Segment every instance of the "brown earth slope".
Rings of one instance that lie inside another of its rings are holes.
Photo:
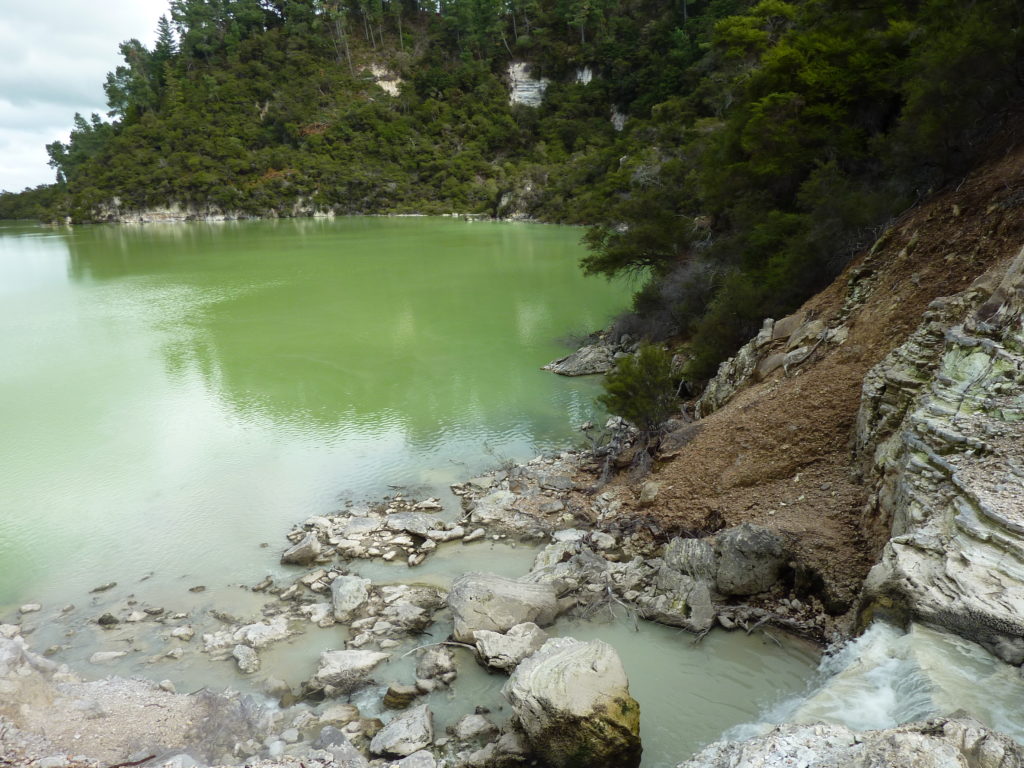
[[[830,608],[839,613],[850,605],[885,540],[864,533],[860,521],[870,490],[858,477],[852,458],[852,439],[864,375],[918,326],[930,301],[965,289],[987,269],[1015,254],[1024,242],[1024,146],[1007,137],[986,164],[955,185],[935,195],[894,222],[870,251],[858,256],[832,285],[806,303],[796,314],[802,319],[821,319],[830,328],[846,325],[849,334],[844,344],[821,344],[807,361],[787,374],[781,370],[738,392],[724,407],[698,422],[695,437],[652,475],[662,488],[649,513],[666,533],[707,528],[710,521],[730,526],[749,520],[788,534],[798,561],[823,577]]]

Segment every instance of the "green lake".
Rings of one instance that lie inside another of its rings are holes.
[[[592,414],[597,381],[564,379],[538,369],[566,351],[558,337],[601,327],[628,303],[628,286],[580,276],[581,230],[528,224],[473,223],[441,218],[350,218],[51,229],[8,223],[0,226],[0,457],[0,604],[70,597],[71,586],[140,578],[150,572],[202,581],[242,581],[267,571],[255,549],[264,541],[277,549],[291,524],[338,508],[340,499],[379,496],[391,485],[440,487],[505,460],[525,458],[573,443],[576,426]]]
[[[348,500],[376,500],[398,487],[444,499],[447,514],[459,514],[448,486],[511,459],[524,459],[581,443],[579,423],[603,417],[594,406],[598,378],[565,379],[539,369],[568,350],[559,338],[600,328],[629,303],[630,286],[581,276],[581,230],[522,223],[472,223],[446,218],[351,218],[343,219],[56,228],[0,222],[0,621],[21,621],[33,645],[88,677],[118,674],[170,680],[181,690],[230,687],[259,694],[266,675],[296,687],[311,674],[320,651],[344,642],[339,630],[315,628],[264,653],[260,676],[240,677],[234,663],[211,659],[190,642],[182,659],[169,659],[168,624],[157,621],[100,630],[95,619],[107,610],[124,616],[137,607],[158,606],[173,618],[209,628],[225,613],[258,618],[265,597],[244,589],[269,575],[286,581],[296,576],[277,562],[291,527],[313,515],[335,513]],[[766,636],[716,633],[698,646],[683,632],[654,624],[558,622],[552,633],[603,638],[619,649],[641,706],[646,767],[668,768],[733,725],[757,719],[767,706],[803,690],[818,661],[815,650]],[[529,571],[536,548],[488,541],[443,547],[416,570],[395,564],[354,564],[352,569],[381,583],[418,580],[445,586],[467,569],[517,576]],[[452,692],[429,697],[440,727],[481,701],[502,711],[501,676],[486,674],[464,651]],[[388,675],[409,677],[414,660],[397,651]],[[94,651],[126,650],[114,664],[99,667],[88,662]],[[382,691],[372,688],[359,707],[373,717]],[[40,602],[43,610],[18,618],[19,605]],[[449,619],[431,630],[441,639],[451,630]]]

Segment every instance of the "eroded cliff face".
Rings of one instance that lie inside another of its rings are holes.
[[[877,366],[866,379],[857,432],[857,445],[877,486],[865,515],[867,525],[891,526],[892,537],[865,583],[864,619],[884,613],[937,625],[978,642],[1011,664],[1024,663],[1024,253],[1023,249],[1007,266],[984,275],[970,290],[935,303],[923,327]]]
[[[181,202],[173,202],[168,205],[141,209],[124,206],[118,198],[114,198],[92,210],[91,217],[98,222],[143,224],[148,223],[198,221],[216,222],[272,218],[333,217],[335,212],[329,209],[320,209],[304,199],[300,198],[290,205],[286,205],[256,213],[222,208],[214,204],[197,204]]]

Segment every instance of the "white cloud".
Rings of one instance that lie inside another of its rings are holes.
[[[58,139],[66,142],[75,112],[104,114],[107,109],[103,89],[106,74],[122,63],[117,49],[121,42],[134,37],[151,47],[159,15],[167,13],[168,0],[105,0],[99,3],[82,0],[50,0],[44,4],[4,2],[0,8],[0,50],[4,51],[3,66],[0,70],[0,189],[16,190],[52,181],[55,175],[47,165],[46,144]]]

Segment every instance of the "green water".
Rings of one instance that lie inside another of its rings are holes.
[[[291,523],[338,508],[340,498],[376,496],[394,485],[440,487],[509,458],[524,458],[571,443],[576,425],[592,415],[595,380],[567,380],[537,369],[566,350],[557,340],[568,331],[598,329],[627,302],[628,287],[580,276],[580,230],[527,224],[470,223],[444,219],[345,219],[47,229],[8,223],[0,226],[0,506],[0,607],[27,601],[68,601],[103,581],[133,582],[148,574],[215,585],[250,581],[266,573],[274,558],[257,549],[265,541],[277,552]]]
[[[446,486],[509,459],[524,459],[574,443],[579,423],[593,417],[599,380],[559,378],[538,368],[566,351],[558,337],[601,327],[628,302],[629,287],[581,277],[579,230],[524,224],[466,223],[451,219],[353,219],[48,229],[0,222],[0,621],[20,620],[32,643],[86,676],[137,675],[173,681],[182,692],[205,686],[258,692],[268,676],[297,686],[313,673],[320,650],[344,643],[343,630],[315,628],[263,652],[259,674],[242,678],[232,661],[215,661],[192,644],[168,639],[168,628],[187,621],[203,632],[218,628],[217,611],[256,621],[266,597],[240,588],[270,574],[283,581],[296,578],[277,561],[293,523],[339,509],[346,499],[376,499],[397,485],[442,497],[448,518],[460,513]],[[772,701],[798,693],[812,673],[817,655],[802,646],[756,636],[715,634],[698,647],[682,632],[654,625],[558,623],[551,633],[604,638],[619,650],[642,708],[646,768],[668,768],[731,725],[753,719]],[[515,577],[530,570],[535,548],[487,542],[445,545],[415,571],[397,563],[355,563],[352,568],[380,583],[416,580],[445,587],[464,570],[487,570]],[[428,697],[441,729],[482,702],[508,717],[500,692],[504,677],[487,674],[463,651],[454,689]],[[124,624],[105,632],[94,621],[107,610],[121,616],[148,605],[188,619]],[[402,646],[379,680],[412,681],[414,660]],[[102,668],[87,661],[94,651],[126,650],[128,655]],[[358,701],[365,714],[379,711],[382,689],[370,687]],[[451,629],[444,611],[426,639],[441,640]],[[42,602],[43,610],[17,619],[17,605]],[[112,580],[117,586],[94,596],[89,589]],[[164,656],[172,646],[185,649],[179,662]]]

